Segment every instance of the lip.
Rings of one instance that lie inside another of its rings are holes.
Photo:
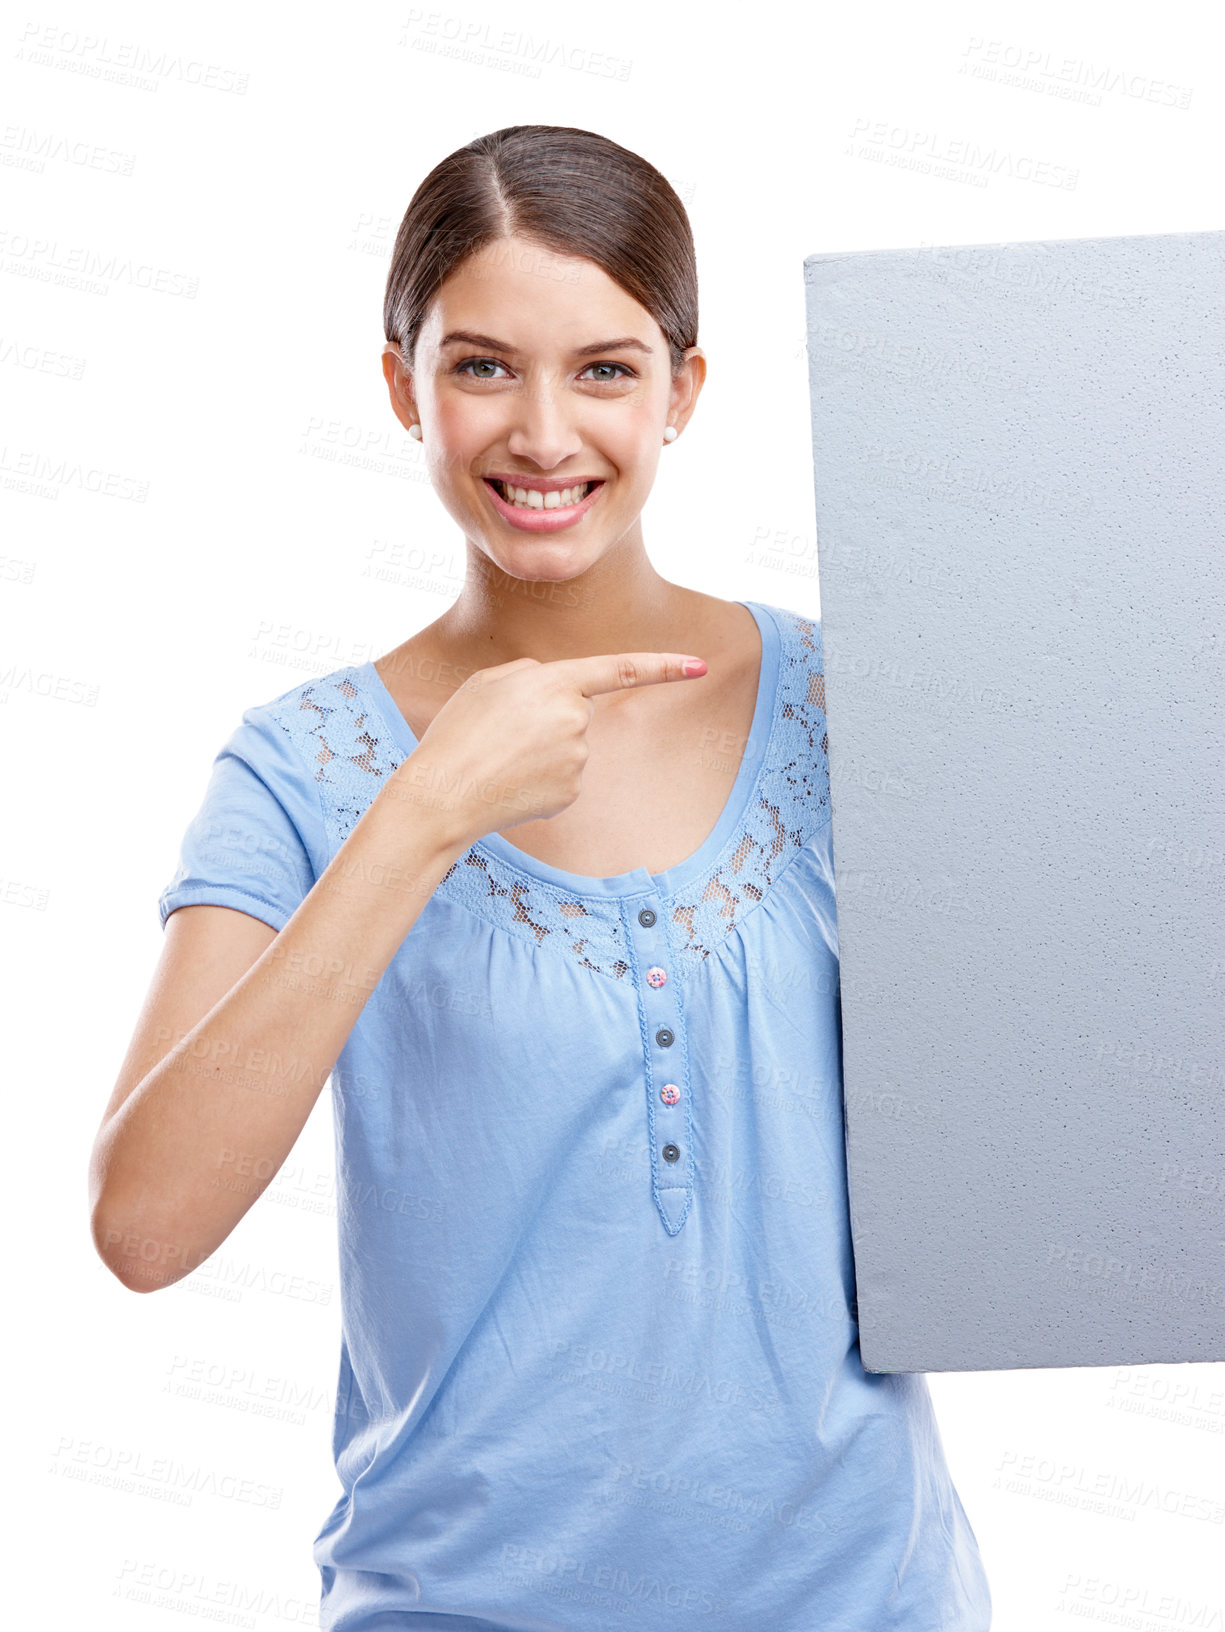
[[[605,484],[603,480],[598,480],[583,500],[576,505],[546,509],[539,509],[515,506],[504,500],[493,484],[494,478],[482,476],[482,483],[494,507],[501,516],[518,529],[531,532],[549,532],[570,526],[589,510],[600,494]],[[579,484],[575,478],[547,481],[532,481],[530,485],[545,491],[552,491]],[[497,478],[513,485],[528,485],[522,480],[511,475]]]

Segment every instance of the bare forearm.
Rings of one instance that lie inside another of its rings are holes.
[[[292,1148],[368,998],[449,867],[462,850],[408,777],[390,779],[287,925],[220,1002],[182,1038],[166,1037],[166,1055],[131,1092],[99,1134],[94,1162],[99,1179],[93,1215],[94,1237],[102,1257],[127,1286],[150,1290],[180,1280],[216,1250],[275,1176]]]

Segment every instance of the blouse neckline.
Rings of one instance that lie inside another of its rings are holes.
[[[489,832],[469,847],[527,875],[577,895],[618,897],[646,893],[673,896],[693,878],[706,871],[735,832],[749,804],[767,756],[767,747],[772,734],[779,674],[780,644],[778,629],[761,602],[740,600],[756,621],[762,645],[756,700],[748,739],[732,789],[712,830],[696,851],[687,858],[656,875],[641,867],[606,877],[580,874],[561,869],[524,852],[498,832]],[[417,748],[419,742],[371,660],[352,669],[364,684],[405,758]]]

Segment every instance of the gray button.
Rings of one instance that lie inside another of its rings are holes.
[[[657,916],[655,912],[649,908],[642,908],[638,914],[638,921],[643,928],[652,928],[656,922]]]
[[[670,1047],[674,1041],[674,1034],[669,1028],[660,1028],[655,1035],[655,1039],[658,1045],[662,1047]]]
[[[681,1153],[678,1147],[674,1144],[669,1143],[663,1147],[662,1153],[665,1160],[671,1163],[676,1162],[679,1158]]]

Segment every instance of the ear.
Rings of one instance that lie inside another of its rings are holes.
[[[696,406],[697,399],[705,381],[706,371],[705,355],[701,348],[694,346],[685,350],[680,371],[673,377],[671,385],[668,417],[679,433],[684,429]]]
[[[389,342],[384,345],[382,352],[382,366],[393,410],[406,430],[411,424],[419,422],[419,416],[414,398],[412,378],[398,343]]]

